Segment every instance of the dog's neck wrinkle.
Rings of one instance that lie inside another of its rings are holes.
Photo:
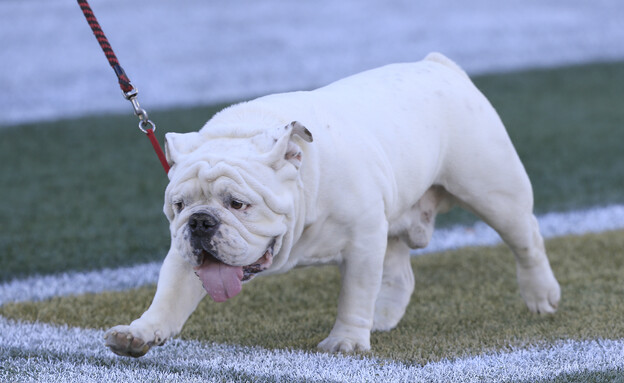
[[[297,266],[299,262],[299,257],[292,253],[293,247],[303,235],[307,228],[318,221],[318,209],[316,205],[318,189],[318,183],[317,179],[319,175],[315,168],[304,169],[302,166],[299,183],[296,191],[297,196],[294,202],[293,216],[290,218],[288,223],[290,226],[285,235],[281,238],[282,242],[279,251],[276,251],[273,264],[269,271],[277,274],[285,272]],[[306,177],[311,184],[306,186]]]

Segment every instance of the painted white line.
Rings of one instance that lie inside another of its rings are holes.
[[[407,365],[393,361],[329,354],[245,347],[176,340],[153,350],[138,360],[116,357],[102,345],[102,331],[55,326],[44,324],[18,323],[0,317],[0,357],[3,361],[0,375],[22,381],[80,382],[85,381],[182,381],[186,382],[225,381],[322,381],[369,382],[437,382],[527,381],[551,378],[563,374],[598,372],[624,368],[624,340],[563,341],[552,345],[525,348],[427,364],[421,367]]]
[[[161,263],[157,262],[116,269],[107,269],[90,272],[75,272],[49,276],[33,276],[0,284],[0,305],[8,302],[31,301],[41,300],[55,296],[77,295],[107,291],[119,291],[156,283]],[[566,235],[599,232],[624,228],[624,205],[615,205],[611,206],[561,213],[549,213],[538,217],[543,235],[547,238]],[[435,231],[431,243],[427,248],[413,253],[435,252],[469,246],[482,246],[500,243],[499,235],[484,223],[480,222],[468,227],[460,226]]]
[[[56,296],[79,295],[87,293],[96,293],[104,291],[120,291],[156,283],[161,264],[160,262],[156,262],[115,269],[105,269],[88,272],[72,272],[43,276],[37,275],[0,284],[0,305],[8,302],[31,301],[38,301]]]
[[[553,212],[538,216],[540,231],[545,238],[552,238],[567,235],[581,235],[587,233],[597,233],[624,228],[624,204],[607,206],[567,212]],[[457,226],[446,229],[436,230],[428,247],[414,252],[415,254],[441,251],[469,246],[482,246],[493,245],[501,243],[500,237],[494,230],[484,223],[480,221],[471,226]]]

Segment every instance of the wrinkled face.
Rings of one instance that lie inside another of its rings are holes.
[[[287,230],[283,215],[267,206],[265,199],[260,193],[280,193],[268,190],[265,183],[261,183],[249,171],[256,173],[264,173],[266,178],[271,178],[270,169],[262,169],[262,165],[247,164],[239,167],[223,162],[212,165],[208,161],[193,162],[173,177],[166,193],[166,211],[169,219],[172,238],[172,246],[194,266],[200,266],[210,257],[227,265],[243,267],[245,280],[270,266],[276,242]],[[257,186],[262,190],[254,190],[253,186]]]
[[[168,160],[172,167],[169,173],[170,181],[166,191],[164,211],[170,221],[171,249],[190,263],[207,291],[217,301],[223,301],[237,294],[240,290],[241,283],[270,267],[273,262],[273,256],[279,252],[293,216],[294,206],[300,183],[298,173],[302,158],[301,148],[291,139],[293,135],[305,136],[304,141],[311,142],[311,135],[303,126],[294,122],[284,128],[272,130],[252,137],[229,137],[209,138],[198,133],[180,134],[168,134],[166,147]]]

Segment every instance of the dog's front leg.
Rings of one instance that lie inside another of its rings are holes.
[[[133,321],[129,326],[123,325],[116,326],[108,330],[105,335],[106,344],[114,353],[124,356],[140,357],[146,354],[153,345],[162,345],[169,338],[179,333],[187,319],[197,306],[201,299],[205,296],[205,292],[200,281],[194,273],[191,265],[179,256],[174,250],[170,250],[161,268],[156,293],[152,303],[147,311],[139,318]]]
[[[328,337],[318,345],[320,349],[331,352],[341,352],[364,351],[370,350],[370,334],[373,324],[375,305],[376,299],[380,289],[383,271],[383,263],[387,240],[387,230],[378,235],[370,236],[344,252],[343,261],[340,266],[342,283],[338,303],[337,319]],[[376,241],[374,237],[378,237]]]

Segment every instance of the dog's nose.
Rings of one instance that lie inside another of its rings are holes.
[[[198,235],[205,234],[214,230],[219,222],[216,217],[210,214],[206,213],[194,213],[189,217],[188,225],[190,229],[192,234]]]

